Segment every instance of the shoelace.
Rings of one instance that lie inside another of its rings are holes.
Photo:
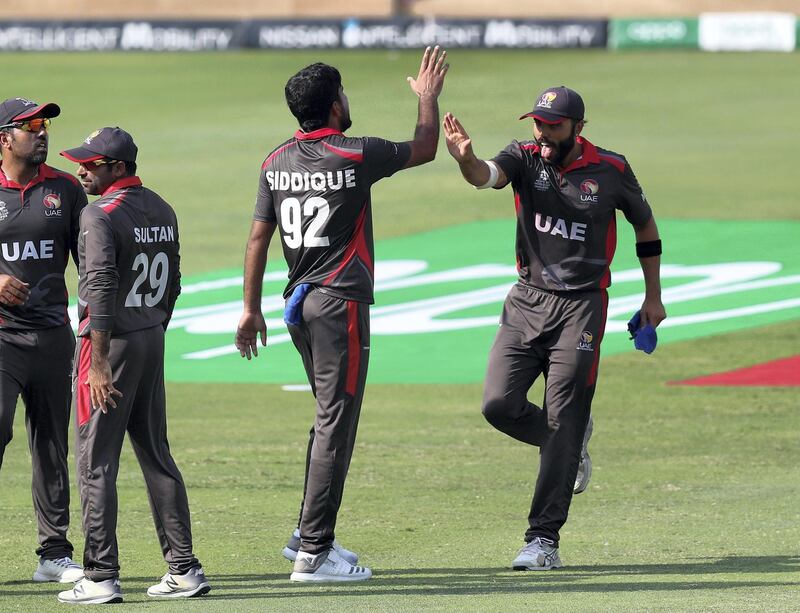
[[[526,553],[532,553],[536,551],[542,550],[546,546],[552,546],[553,542],[546,539],[540,537],[536,537],[522,548],[522,551]]]
[[[51,560],[51,562],[58,566],[62,568],[78,567],[79,565],[72,560],[68,557],[63,557],[63,558]]]

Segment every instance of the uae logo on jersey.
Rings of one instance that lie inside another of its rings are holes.
[[[593,351],[592,343],[593,341],[593,334],[588,331],[583,331],[580,336],[579,342],[576,348],[577,350],[588,351]]]
[[[50,217],[60,217],[62,212],[61,209],[61,202],[58,194],[52,193],[47,195],[43,199],[43,204],[45,208],[45,216]]]
[[[0,221],[1,221],[5,220],[8,216],[8,211],[6,207],[6,203],[2,201],[0,201]]]
[[[535,189],[539,191],[548,191],[550,184],[547,172],[545,169],[542,169],[539,176],[536,180],[534,184]]]
[[[587,202],[598,203],[598,198],[597,194],[600,190],[598,182],[593,179],[587,179],[580,184],[581,198],[581,202]]]
[[[537,104],[537,108],[548,108],[546,109],[552,108],[552,103],[557,98],[557,94],[553,92],[545,92],[542,96]]]

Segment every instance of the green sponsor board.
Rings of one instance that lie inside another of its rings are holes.
[[[609,47],[613,49],[670,48],[690,48],[695,49],[699,48],[698,35],[698,18],[661,18],[659,19],[612,19],[609,24]]]
[[[371,311],[372,342],[369,380],[373,382],[465,383],[481,381],[505,296],[516,278],[514,262],[515,220],[473,223],[376,243],[376,302]],[[659,223],[665,249],[662,261],[663,297],[669,316],[658,329],[660,344],[800,318],[800,262],[795,249],[800,230],[799,222],[739,222],[663,220]],[[283,261],[272,261],[265,276],[263,308],[269,329],[268,345],[250,362],[241,358],[233,346],[233,336],[241,311],[241,270],[226,270],[184,279],[184,287],[167,334],[167,378],[173,381],[225,382],[306,383],[301,363],[282,322],[282,291],[287,280]],[[613,264],[607,327],[601,348],[604,356],[634,350],[626,330],[626,323],[642,302],[643,283],[630,226],[621,219],[617,253]]]

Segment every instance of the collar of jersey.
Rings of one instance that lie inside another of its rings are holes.
[[[0,187],[23,190],[21,189],[27,189],[47,179],[56,178],[58,177],[57,173],[51,168],[45,164],[41,164],[38,169],[36,177],[25,186],[22,186],[12,180],[8,179],[0,167]]]
[[[126,188],[130,187],[141,186],[142,182],[138,176],[134,176],[130,177],[125,177],[111,184],[102,194],[103,197],[115,191]]]
[[[563,169],[562,174],[593,164],[599,164],[601,161],[596,148],[591,142],[580,136],[575,139],[582,147],[582,153],[580,157],[570,164],[567,168]]]
[[[343,132],[330,128],[323,128],[307,133],[299,130],[295,133],[294,137],[299,140],[314,140],[323,138],[327,136],[336,135],[343,135]]]

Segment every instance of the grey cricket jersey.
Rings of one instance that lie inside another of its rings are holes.
[[[79,335],[87,335],[90,329],[109,331],[114,335],[136,331],[168,322],[180,290],[178,225],[174,211],[158,194],[143,186],[138,177],[126,177],[110,186],[100,198],[85,208],[80,218],[79,257]]]
[[[0,170],[0,274],[11,275],[30,285],[30,294],[26,303],[19,306],[0,305],[0,329],[27,330],[56,327],[70,322],[67,312],[68,296],[64,275],[70,252],[77,263],[78,220],[81,210],[86,206],[87,198],[76,177],[42,164],[33,180],[24,186],[12,181]]]
[[[652,217],[651,209],[629,164],[623,156],[597,147],[582,137],[577,138],[582,147],[582,156],[567,168],[562,170],[544,162],[535,143],[514,141],[493,159],[503,170],[513,187],[517,217],[516,255],[519,274],[523,282],[534,287],[559,291],[587,290],[607,288],[611,282],[610,267],[616,247],[616,210],[620,209],[631,224],[642,225]]]
[[[254,219],[278,224],[285,258],[289,268],[289,282],[283,295],[287,298],[298,284],[308,283],[318,287],[325,293],[342,299],[373,303],[374,271],[374,253],[370,189],[375,182],[391,175],[404,167],[410,156],[410,146],[373,137],[348,137],[336,130],[326,128],[307,133],[300,131],[273,151],[264,161],[260,174]]]

